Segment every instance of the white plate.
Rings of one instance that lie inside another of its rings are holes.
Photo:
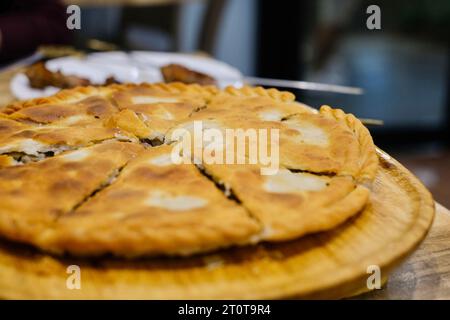
[[[195,56],[187,54],[154,52],[136,51],[131,53],[119,52],[110,52],[89,54],[85,58],[69,57],[57,58],[46,62],[47,68],[52,71],[56,71],[60,70],[63,74],[70,75],[74,75],[88,79],[94,84],[103,83],[107,77],[113,76],[120,82],[140,83],[143,82],[162,82],[162,77],[159,68],[164,65],[172,63],[180,64],[190,69],[208,74],[216,79],[220,87],[224,87],[228,85],[233,85],[238,86],[242,85],[243,76],[237,69],[225,63],[211,58]],[[14,76],[10,84],[11,91],[15,97],[21,100],[47,96],[55,93],[60,89],[53,87],[48,87],[43,90],[30,88],[28,78],[21,73]]]

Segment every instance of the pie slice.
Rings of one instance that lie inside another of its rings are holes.
[[[73,211],[87,198],[103,185],[108,183],[127,162],[142,151],[142,146],[135,144],[123,142],[107,142],[90,147],[64,153],[41,161],[19,166],[11,166],[0,169],[0,232],[4,237],[14,240],[21,241],[39,246],[45,234],[55,227],[55,221],[61,216]]]
[[[229,192],[233,194],[252,215],[263,224],[264,228],[261,238],[262,240],[277,241],[294,239],[309,233],[327,230],[335,227],[362,210],[368,199],[369,191],[366,187],[357,185],[351,177],[346,177],[319,175],[301,172],[295,172],[285,169],[281,169],[274,175],[261,175],[260,166],[256,165],[205,165],[206,172],[210,175]]]
[[[23,103],[9,106],[0,118],[0,154],[9,155],[16,159],[30,161],[44,158],[47,153],[54,154],[84,146],[87,146],[100,141],[117,138],[131,139],[131,137],[125,137],[119,128],[108,128],[103,125],[103,119],[107,118],[118,111],[105,96],[108,90],[97,90],[93,96],[84,96],[77,94],[78,99],[68,96],[63,92],[53,97],[38,99]],[[93,91],[86,89],[87,93]]]
[[[123,88],[123,86],[115,85],[109,85],[111,86],[97,87],[90,86],[84,87],[79,87],[72,89],[61,90],[53,96],[45,97],[22,101],[15,102],[6,106],[1,112],[1,114],[10,115],[22,110],[39,106],[69,104],[85,104],[85,108],[82,108],[78,114],[82,113],[86,113],[95,115],[108,114],[111,109],[109,105],[111,101],[109,98],[111,94]],[[28,116],[36,116],[31,110],[31,114],[26,115],[25,118]],[[61,114],[62,110],[56,110],[56,114]],[[99,103],[99,98],[103,102]],[[104,105],[108,103],[108,107]],[[57,106],[55,109],[59,109]]]
[[[81,116],[76,119],[71,119],[70,123],[66,120],[55,121],[51,124],[43,125],[37,125],[21,124],[15,128],[0,136],[0,154],[12,156],[16,158],[42,159],[49,155],[59,154],[61,152],[89,145],[109,139],[128,140],[133,138],[128,136],[118,128],[109,128],[104,126],[102,122],[98,122],[94,118],[87,116]],[[8,122],[15,122],[11,120],[0,119],[0,126]],[[14,126],[9,124],[8,126]]]
[[[345,114],[341,111],[342,118],[336,119],[329,111],[329,107],[323,106],[318,114],[307,113],[295,115],[282,122],[282,127],[280,131],[280,163],[287,168],[318,173],[330,173],[340,175],[348,175],[360,180],[373,180],[378,163],[372,138],[365,127],[352,115]]]
[[[199,138],[195,131],[195,126],[202,128],[203,136],[208,129],[220,130],[225,141],[220,142],[224,149],[228,147],[233,148],[236,154],[241,146],[245,145],[245,158],[250,159],[258,159],[259,148],[249,148],[251,143],[258,146],[261,141],[267,149],[267,156],[274,152],[279,156],[279,164],[286,168],[311,172],[349,176],[360,180],[373,181],[378,163],[373,142],[368,130],[352,115],[325,106],[321,108],[319,113],[313,113],[304,111],[285,117],[263,120],[260,116],[266,112],[257,113],[264,108],[250,106],[248,112],[245,104],[241,112],[227,110],[223,108],[202,110],[171,129],[166,134],[166,142],[171,142],[184,138],[176,134],[180,128],[190,133],[191,147],[195,144],[194,140]],[[235,130],[227,136],[227,129]],[[246,162],[256,164],[254,160]],[[226,150],[221,151],[225,156]],[[276,132],[278,139],[274,139]]]
[[[184,255],[216,249],[236,244],[252,242],[261,229],[258,222],[249,217],[245,209],[225,196],[192,164],[174,164],[171,158],[172,147],[168,146],[162,146],[148,149],[126,166],[112,185],[106,188],[68,214],[59,216],[54,228],[45,233],[45,240],[39,244],[46,249],[56,252],[66,251],[78,255],[94,255],[109,253],[121,256],[133,256],[163,254],[170,255]]]
[[[211,99],[206,108],[199,114],[197,118],[209,118],[213,117],[217,118],[238,117],[244,120],[252,119],[266,121],[280,121],[296,114],[307,113],[311,113],[311,108],[297,102],[293,101],[294,97],[289,95],[266,95],[253,95],[245,96],[238,91],[236,96],[226,91]]]
[[[55,99],[48,102],[48,103],[22,108],[10,114],[8,118],[34,124],[48,124],[65,120],[65,123],[69,124],[78,122],[82,119],[91,119],[91,117],[95,119],[103,119],[118,111],[116,107],[107,99],[101,96],[93,96],[71,103],[69,103]]]
[[[150,129],[150,134],[147,138],[151,140],[158,140],[163,141],[165,132],[179,121],[187,118],[193,113],[205,107],[206,103],[209,98],[209,91],[214,92],[214,88],[194,86],[188,86],[184,84],[175,83],[170,85],[148,86],[134,86],[114,93],[112,97],[120,110],[128,109],[136,113]]]

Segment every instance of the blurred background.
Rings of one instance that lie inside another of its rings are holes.
[[[360,87],[364,89],[364,95],[349,95],[295,90],[298,100],[315,107],[325,104],[341,108],[360,117],[384,120],[384,125],[370,127],[377,145],[395,157],[416,174],[431,190],[438,201],[450,208],[450,83],[449,50],[450,28],[450,0],[424,0],[371,1],[359,0],[309,0],[301,1],[247,0],[73,0],[60,1],[60,5],[78,4],[81,8],[81,28],[44,42],[66,43],[81,49],[141,50],[191,52],[209,55],[237,67],[244,75],[286,79],[312,81]],[[368,5],[377,4],[381,9],[381,30],[369,30],[366,25]],[[0,32],[2,29],[2,18],[0,14]],[[4,60],[3,64],[12,62]]]

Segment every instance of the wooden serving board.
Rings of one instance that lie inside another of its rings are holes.
[[[0,241],[0,298],[43,298],[76,299],[80,298],[175,299],[228,298],[232,299],[287,298],[339,298],[353,295],[367,290],[368,266],[375,265],[380,266],[383,282],[394,266],[416,247],[425,236],[433,220],[434,204],[432,197],[422,184],[407,170],[396,161],[380,150],[380,166],[369,203],[364,211],[354,218],[332,231],[308,236],[291,242],[275,244],[264,244],[221,251],[211,254],[185,258],[165,258],[128,261],[110,258],[90,260],[57,258],[40,253],[34,249]],[[66,286],[68,265],[79,265],[81,272],[81,289],[69,290]]]

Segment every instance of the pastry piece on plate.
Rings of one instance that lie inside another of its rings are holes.
[[[208,108],[200,111],[169,130],[166,135],[166,141],[174,141],[174,133],[179,129],[184,129],[190,132],[190,138],[195,139],[194,131],[195,123],[201,124],[203,132],[211,128],[220,130],[225,138],[227,135],[227,129],[234,130],[222,146],[229,145],[232,138],[235,151],[241,144],[245,144],[245,156],[249,158],[258,158],[258,148],[248,149],[251,136],[254,144],[266,140],[265,146],[269,155],[275,151],[279,157],[279,164],[286,168],[317,173],[321,173],[354,177],[360,181],[365,181],[369,182],[373,180],[378,163],[374,145],[368,130],[354,116],[323,106],[318,113],[305,111],[275,120],[261,120],[261,114],[274,111],[264,111],[257,113],[264,108],[250,105],[248,112],[247,105],[243,102],[241,106],[242,112],[234,111],[237,107],[232,107],[228,110],[223,106],[219,108]],[[237,137],[238,129],[242,133],[246,140]],[[190,145],[194,145],[193,139]]]
[[[171,159],[172,146],[160,146],[148,149],[126,166],[114,182],[68,214],[59,216],[54,228],[45,232],[40,245],[53,252],[68,252],[78,255],[96,255],[106,253],[112,253],[120,256],[163,255],[185,255],[231,246],[229,245],[251,243],[260,230],[260,224],[249,216],[244,208],[228,198],[192,164],[175,164]]]
[[[198,117],[224,117],[235,116],[240,117],[245,120],[252,119],[266,121],[280,121],[296,114],[308,112],[309,113],[312,109],[304,105],[294,101],[295,97],[289,93],[283,93],[273,89],[266,90],[262,89],[245,87],[238,89],[229,87],[212,98],[209,102],[206,109],[204,109],[199,113]]]
[[[86,86],[91,84],[89,80],[87,79],[71,75],[65,75],[60,72],[61,71],[53,72],[47,69],[44,62],[38,62],[28,67],[24,74],[29,78],[29,83],[32,88],[42,89],[48,86],[51,86],[64,89],[68,88],[72,88],[80,86]]]
[[[33,124],[50,124],[56,121],[66,121],[68,125],[77,123],[85,119],[103,119],[108,117],[117,112],[118,110],[107,97],[103,96],[103,92],[98,92],[94,91],[90,94],[89,90],[86,90],[88,94],[84,97],[81,88],[79,99],[65,99],[65,90],[60,94],[61,98],[55,97],[41,98],[36,104],[30,103],[25,103],[8,106],[12,109],[14,105],[16,110],[10,110],[8,118]],[[77,93],[77,90],[71,90],[72,92]]]
[[[205,107],[207,102],[210,98],[217,90],[215,87],[202,87],[194,85],[189,86],[181,83],[175,83],[168,85],[164,84],[132,86],[116,92],[112,94],[112,98],[117,106],[121,110],[127,109],[136,113],[151,130],[151,134],[147,138],[150,140],[156,140],[163,141],[166,131],[173,126],[179,121],[187,118],[193,113]]]
[[[0,168],[0,232],[3,237],[39,246],[45,238],[45,234],[54,228],[59,217],[73,211],[100,188],[110,183],[126,163],[142,151],[143,147],[137,144],[122,142],[107,142],[93,146],[64,153],[54,157],[40,161],[23,165]]]
[[[286,169],[280,168],[276,174],[268,175],[261,175],[260,166],[256,165],[205,165],[205,170],[217,183],[224,186],[250,213],[256,219],[261,222],[264,228],[261,236],[261,240],[277,241],[294,239],[309,233],[328,230],[335,227],[362,210],[366,203],[370,192],[366,187],[358,185],[352,177],[318,175],[304,172],[293,172]]]
[[[108,98],[109,89],[104,88],[100,89],[92,88],[80,88],[69,91],[70,95],[63,91],[55,96],[10,105],[0,118],[3,133],[0,137],[0,154],[13,154],[15,158],[31,160],[35,158],[43,158],[46,153],[54,154],[110,139],[125,140],[138,139],[133,134],[123,130],[118,126],[113,127],[105,125],[105,121],[110,118],[119,111]]]
[[[73,75],[64,74],[60,71],[55,72],[51,71],[46,67],[44,62],[38,62],[26,68],[25,74],[27,77],[31,88],[39,89],[43,89],[50,86],[53,87],[64,89],[79,87],[84,86],[94,85],[89,79]],[[113,76],[108,76],[102,84],[94,84],[97,85],[103,85],[116,84],[121,83]]]
[[[97,121],[94,117],[82,115],[66,118],[62,118],[51,123],[39,125],[27,122],[25,123],[12,119],[0,118],[0,125],[4,128],[3,133],[0,137],[0,154],[12,156],[20,162],[27,162],[37,160],[66,151],[93,144],[101,141],[120,138],[123,140],[129,140],[133,137],[124,136],[120,128],[111,128],[105,127],[101,121]]]
[[[361,182],[369,182],[373,180],[378,166],[378,159],[373,141],[368,131],[359,120],[350,114],[346,114],[338,109],[332,109],[325,106],[320,109],[319,114],[301,114],[295,115],[281,122],[282,126],[280,130],[280,163],[289,169],[302,170],[317,173],[329,173],[344,176],[351,176]]]
[[[178,64],[170,64],[161,67],[160,69],[164,79],[165,83],[176,82],[180,82],[188,84],[213,85],[216,85],[216,80],[212,77],[204,73],[192,70],[188,68]]]

